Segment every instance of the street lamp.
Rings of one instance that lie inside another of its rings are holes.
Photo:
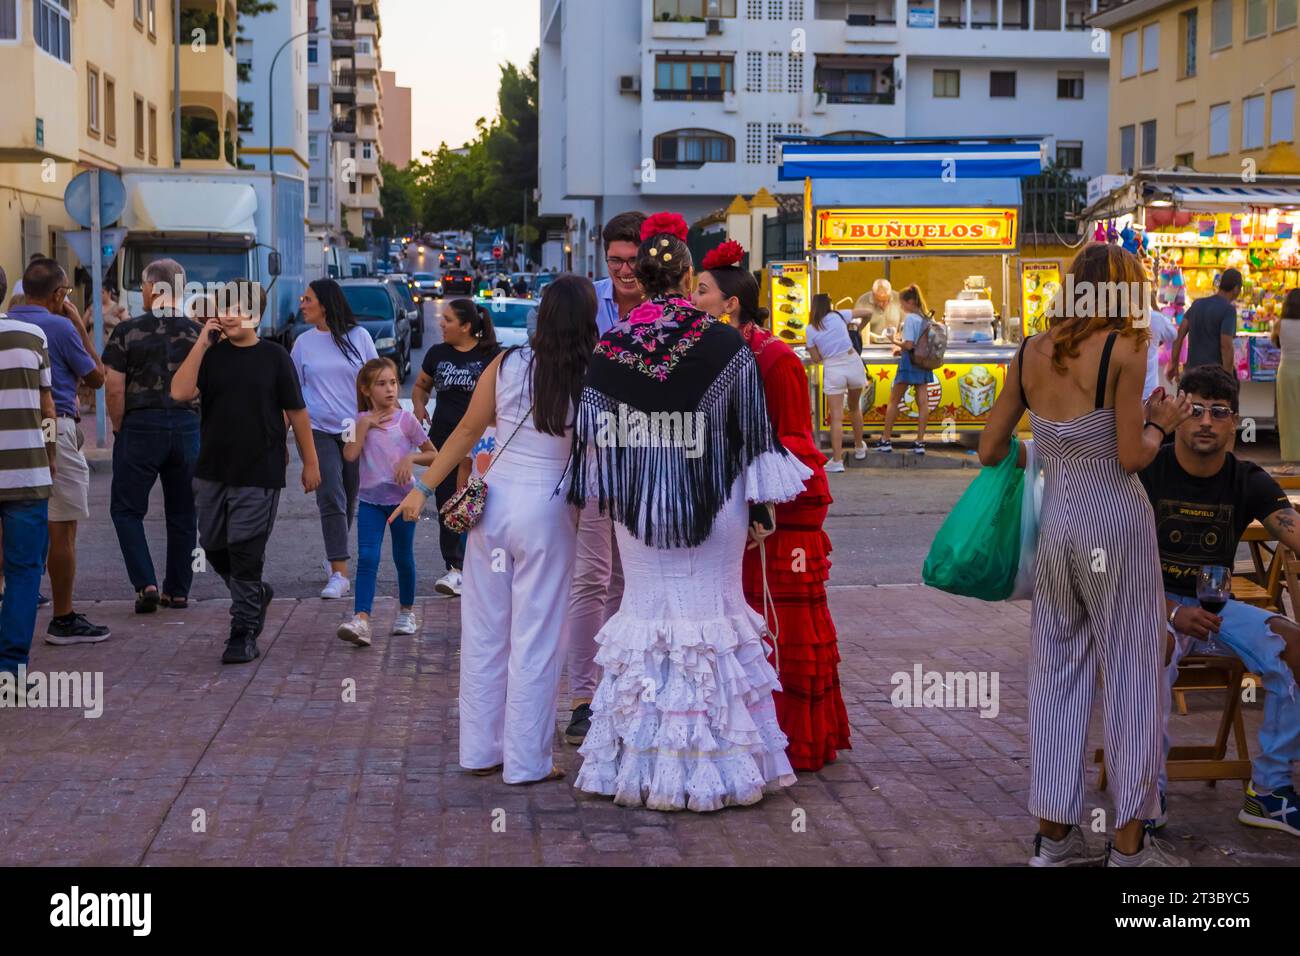
[[[279,56],[288,45],[299,38],[310,35],[320,35],[328,32],[326,27],[306,30],[293,35],[284,41],[277,50],[272,59],[268,76],[268,102],[269,106],[268,123],[268,159],[271,178],[271,242],[275,243],[277,219],[277,195],[275,187],[274,114],[274,105],[275,101],[273,84],[274,72]]]

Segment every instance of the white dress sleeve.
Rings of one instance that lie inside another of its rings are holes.
[[[772,451],[760,454],[750,462],[744,473],[746,500],[752,503],[780,503],[793,500],[805,490],[805,481],[813,475],[813,471],[792,454]]]

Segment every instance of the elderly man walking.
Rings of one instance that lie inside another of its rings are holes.
[[[184,286],[185,279],[181,265],[172,259],[158,259],[146,266],[141,277],[145,314],[119,323],[106,345],[103,358],[107,371],[107,411],[115,434],[110,512],[128,575],[136,595],[136,613],[152,613],[160,606],[185,609],[193,577],[192,559],[197,539],[196,508],[191,486],[199,450],[199,410],[197,400],[177,401],[171,397],[172,378],[201,334],[199,324],[183,315],[175,290]],[[144,527],[152,488],[161,478],[167,537],[165,574],[160,594]]]

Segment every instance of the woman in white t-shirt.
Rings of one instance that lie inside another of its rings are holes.
[[[866,448],[863,438],[863,417],[860,402],[866,383],[865,369],[861,356],[853,346],[844,314],[832,309],[830,296],[818,293],[813,300],[806,344],[811,357],[823,366],[823,392],[827,399],[833,456],[824,469],[829,473],[844,471],[842,446],[844,401],[847,393],[855,445],[855,459],[865,459]]]

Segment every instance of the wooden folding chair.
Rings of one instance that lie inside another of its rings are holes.
[[[1251,778],[1252,768],[1241,709],[1241,688],[1245,670],[1241,661],[1234,657],[1224,656],[1192,655],[1180,661],[1175,690],[1219,690],[1224,692],[1223,707],[1215,740],[1210,744],[1173,746],[1169,750],[1166,770],[1169,781],[1188,780],[1202,780],[1212,787],[1220,779],[1243,781],[1243,787]],[[1094,761],[1102,765],[1098,785],[1101,790],[1106,789],[1107,779],[1103,748],[1097,748]],[[1226,755],[1230,734],[1235,745],[1236,759],[1228,759]]]

